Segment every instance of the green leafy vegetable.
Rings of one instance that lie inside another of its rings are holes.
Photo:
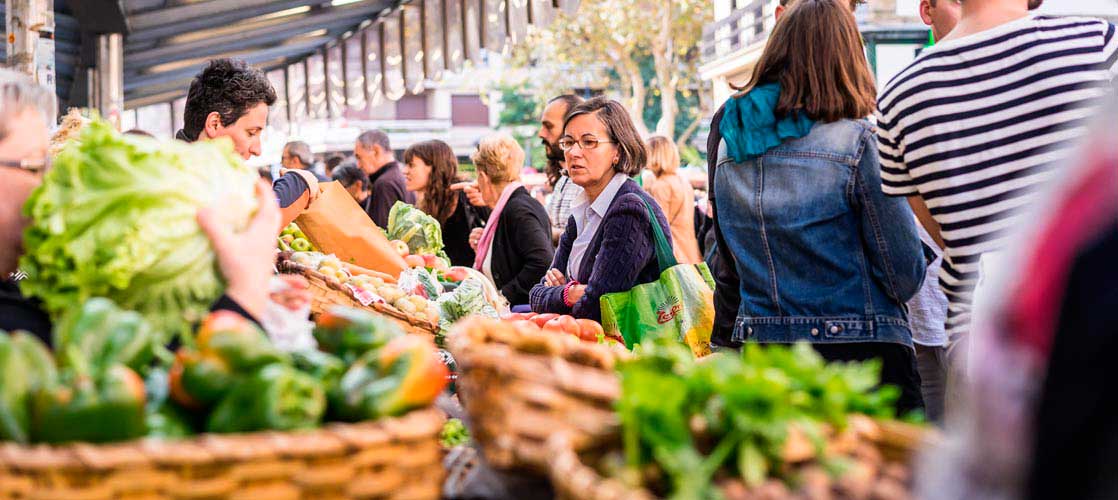
[[[19,283],[24,294],[42,299],[45,309],[57,320],[75,306],[94,296],[106,297],[125,309],[140,312],[161,336],[186,331],[190,323],[201,319],[224,287],[210,243],[194,219],[200,207],[215,206],[237,229],[245,227],[256,207],[254,188],[258,175],[235,156],[229,141],[209,141],[190,144],[117,134],[107,122],[95,121],[70,145],[59,154],[43,182],[29,198],[22,211],[32,220],[24,235],[25,254],[20,261],[20,269],[29,276]]]
[[[408,246],[411,254],[428,254],[445,257],[440,225],[437,220],[414,206],[399,201],[391,208],[388,221],[387,236],[390,240],[404,241]]]
[[[663,472],[666,483],[660,486],[676,500],[715,498],[719,495],[712,485],[712,478],[720,469],[734,472],[748,485],[757,486],[781,470],[782,452],[791,427],[798,429],[821,450],[823,445],[823,427],[844,428],[849,414],[860,413],[875,417],[892,417],[899,390],[891,386],[879,387],[880,362],[827,364],[807,343],[790,347],[747,344],[739,357],[718,353],[697,364],[687,347],[667,338],[637,346],[637,356],[620,367],[622,394],[617,406],[622,428],[623,451],[630,471],[624,477],[633,477],[653,463]]]
[[[448,449],[463,445],[468,444],[470,440],[470,435],[467,429],[461,420],[456,418],[450,418],[444,425],[439,437],[440,443],[444,448]]]
[[[466,279],[452,292],[441,295],[436,302],[440,309],[440,334],[437,340],[441,341],[454,322],[462,318],[473,315],[481,315],[493,318],[498,318],[498,311],[486,300],[484,284],[477,278],[471,277]]]

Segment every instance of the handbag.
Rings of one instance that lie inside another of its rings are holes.
[[[687,344],[697,358],[711,353],[711,337],[714,321],[714,306],[713,302],[714,280],[706,264],[679,264],[649,202],[643,200],[651,222],[652,232],[660,275],[657,281],[636,286],[627,291],[605,294],[600,298],[603,328],[608,335],[621,336],[629,349],[646,339],[667,336],[672,336]]]

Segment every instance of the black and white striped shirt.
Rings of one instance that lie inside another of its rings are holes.
[[[946,329],[952,340],[965,333],[970,320],[970,306],[981,254],[1003,248],[1007,235],[1019,222],[1020,210],[1032,202],[1037,189],[1048,180],[1085,131],[1118,68],[1118,42],[1114,25],[1094,18],[1026,17],[971,36],[946,41],[930,48],[887,84],[880,97],[877,117],[884,193],[891,195],[921,196],[941,228],[946,248],[939,281],[949,301]]]

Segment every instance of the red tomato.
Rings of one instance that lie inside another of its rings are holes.
[[[588,319],[578,319],[577,321],[579,328],[579,335],[582,340],[592,342],[597,342],[600,335],[604,336],[604,329],[598,322]]]
[[[537,313],[533,312],[530,312],[526,313],[519,313],[523,315],[524,319],[526,319],[530,320],[538,315]]]
[[[559,317],[559,314],[548,313],[546,314],[540,314],[531,318],[531,322],[532,321],[542,328],[547,322],[551,320]]]
[[[578,321],[574,318],[570,316],[560,316],[547,322],[543,327],[545,332],[568,334],[578,337],[580,336],[580,329]]]
[[[505,315],[502,319],[512,322],[524,319],[523,314],[519,313],[512,313]]]

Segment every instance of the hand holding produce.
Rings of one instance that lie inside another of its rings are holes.
[[[260,318],[265,310],[267,301],[267,285],[273,272],[274,247],[271,243],[279,230],[280,218],[279,208],[272,191],[266,181],[257,181],[255,192],[259,209],[246,228],[238,233],[218,215],[217,205],[204,207],[198,211],[197,220],[209,239],[217,256],[221,271],[228,283],[225,293],[254,317]]]
[[[190,144],[119,134],[105,121],[95,121],[83,130],[77,142],[63,150],[23,208],[31,223],[24,234],[24,248],[19,267],[29,277],[19,282],[24,295],[41,299],[45,308],[57,322],[68,310],[92,297],[108,297],[122,308],[139,312],[161,336],[187,331],[191,323],[202,319],[225,288],[225,280],[252,282],[256,266],[269,269],[273,242],[279,231],[274,195],[253,197],[259,174],[235,156],[228,141],[203,141]],[[200,208],[221,206],[220,211],[206,217],[207,225],[224,227],[222,243],[211,245],[195,216]],[[251,238],[232,237],[245,228],[259,207],[258,232],[267,235],[258,243],[267,250],[258,252]],[[244,287],[266,282],[258,280],[253,284],[239,286],[234,298],[245,307],[254,307]],[[233,275],[222,278],[214,248],[221,247],[224,261],[220,268]],[[237,270],[232,264],[242,259],[249,268]]]

